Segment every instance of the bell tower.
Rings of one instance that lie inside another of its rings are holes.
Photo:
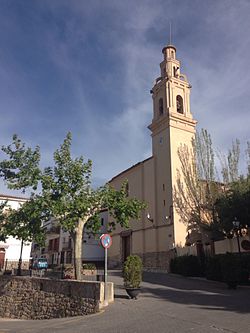
[[[155,217],[156,223],[159,227],[158,231],[160,232],[160,226],[168,224],[167,233],[167,241],[159,251],[165,251],[177,246],[184,246],[186,234],[186,227],[180,220],[180,218],[174,208],[173,197],[173,190],[177,177],[177,169],[181,170],[179,159],[177,153],[178,148],[181,144],[192,145],[192,139],[195,134],[196,121],[194,120],[190,111],[190,94],[191,86],[187,79],[186,75],[182,74],[180,61],[176,59],[176,48],[172,45],[168,45],[162,49],[163,56],[163,60],[160,64],[161,75],[154,81],[154,85],[151,91],[153,102],[153,116],[152,123],[148,126],[151,131],[154,162],[155,194]],[[159,234],[159,241],[162,236]]]

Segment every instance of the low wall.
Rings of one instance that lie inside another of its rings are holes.
[[[238,247],[237,238],[235,237],[231,239],[227,239],[215,242],[215,253],[218,254],[222,254],[227,252],[234,253],[232,252],[237,253],[238,251]],[[240,247],[241,252],[248,252],[250,251],[245,251],[241,246],[241,242],[244,240],[248,240],[249,242],[249,237],[239,237],[239,241]]]
[[[175,256],[175,252],[173,250],[169,250],[167,251],[157,252],[135,253],[134,254],[134,255],[138,255],[142,260],[143,265],[143,269],[150,271],[150,270],[155,271],[169,271],[169,267],[171,259]],[[123,264],[121,259],[120,256],[111,256],[113,257],[109,257],[108,265],[110,269],[119,268],[121,269]]]
[[[104,304],[104,282],[61,280],[52,280],[44,278],[16,277],[8,276],[0,276],[0,317],[27,319],[45,319],[83,315],[91,314],[99,311]],[[114,299],[113,282],[108,284],[109,295],[108,299],[111,303]]]
[[[4,263],[3,269],[8,270],[17,269],[18,267],[19,260],[18,259],[16,260],[12,260],[6,259]],[[25,269],[29,269],[29,260],[22,260],[22,269],[27,270]]]

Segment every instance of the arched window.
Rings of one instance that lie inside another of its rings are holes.
[[[176,100],[177,112],[183,114],[183,98],[179,95],[177,95]]]
[[[163,115],[163,98],[160,98],[159,101],[159,115]]]

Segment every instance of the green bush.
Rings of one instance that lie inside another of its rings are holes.
[[[210,257],[208,257],[203,260],[196,256],[188,255],[177,257],[171,260],[170,265],[170,272],[178,274],[185,276],[203,276],[205,275],[207,279],[211,280],[228,282],[229,281],[236,281],[242,284],[250,284],[249,278],[250,276],[250,255],[242,253],[241,255],[228,253],[226,254],[221,254]]]
[[[86,264],[82,264],[82,268],[86,270],[96,270],[96,265],[93,263],[84,263]]]
[[[142,278],[142,261],[140,257],[136,255],[131,255],[129,256],[128,256],[124,264],[123,270],[124,286],[127,288],[139,288]]]
[[[238,282],[238,284],[241,280],[242,271],[241,268],[241,261],[239,257],[233,254],[229,253],[221,257],[221,267],[223,279],[223,281],[228,282]]]
[[[171,272],[185,276],[202,276],[203,274],[202,264],[200,260],[197,256],[190,255],[187,255],[183,256],[177,257],[171,260],[170,264],[170,268]]]
[[[250,263],[250,256],[246,254],[241,255],[237,254],[228,253],[226,254],[222,254],[211,257],[206,260],[206,275],[207,279],[219,281],[224,281],[226,282],[231,281],[235,281],[245,284],[249,283]]]
[[[208,280],[221,281],[223,281],[223,275],[221,265],[221,255],[214,255],[216,256],[208,257],[206,260],[206,262],[205,275]]]

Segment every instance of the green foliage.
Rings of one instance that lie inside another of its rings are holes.
[[[171,259],[170,265],[170,269],[172,273],[179,274],[185,276],[203,276],[203,266],[201,262],[197,256],[189,255],[184,255],[186,256],[181,256]]]
[[[140,257],[136,255],[131,255],[129,256],[128,256],[124,264],[123,270],[124,286],[127,288],[139,288],[142,278],[142,261]]]
[[[28,189],[37,190],[41,176],[41,171],[39,167],[40,159],[40,148],[37,146],[34,150],[28,147],[19,139],[17,135],[13,135],[12,144],[6,146],[2,146],[2,150],[8,157],[0,162],[0,177],[4,179],[9,189],[21,190],[24,194]],[[30,200],[21,205],[19,209],[15,210],[8,206],[5,212],[3,211],[3,207],[0,207],[1,212],[0,219],[0,228],[1,238],[5,240],[7,236],[12,236],[25,241],[35,240],[38,244],[43,244],[44,240],[44,233],[41,227],[41,223],[45,216],[42,206],[41,198],[33,194]]]
[[[41,226],[42,221],[48,219],[44,211],[42,206],[41,208],[41,201],[39,197],[37,198],[34,196],[29,200],[25,202],[21,205],[19,209],[13,209],[9,208],[8,213],[6,219],[6,231],[7,235],[10,235],[24,241],[34,241],[41,246],[44,245],[45,237],[45,233]]]
[[[205,267],[197,256],[188,256],[188,255],[177,257],[171,260],[170,264],[170,268],[171,272],[185,276],[203,276],[205,275],[207,279],[211,280],[229,282],[231,281],[245,284],[249,283],[250,271],[250,255],[242,255],[227,253],[205,258]]]
[[[119,223],[122,227],[127,228],[129,227],[129,223],[130,219],[138,220],[141,210],[146,208],[146,204],[142,202],[135,198],[128,197],[126,187],[127,189],[127,180],[125,180],[122,185],[120,190],[118,191],[109,185],[107,185],[106,191],[105,205],[108,209],[110,214],[116,221],[116,223]],[[110,231],[115,229],[115,223],[110,222]]]
[[[210,239],[217,240],[225,238],[226,234],[232,230],[232,222],[236,216],[243,226],[249,225],[250,217],[250,176],[239,176],[240,144],[238,140],[233,141],[231,149],[228,150],[227,156],[219,155],[223,183],[220,182],[219,173],[215,166],[215,156],[210,135],[206,130],[202,129],[200,133],[197,133],[191,149],[186,145],[179,146],[178,155],[181,166],[180,170],[177,170],[177,181],[174,187],[174,203],[183,223],[187,224],[187,229],[193,231],[208,235]],[[250,168],[250,144],[248,141],[246,150],[248,173]]]
[[[13,135],[13,141],[11,145],[6,146],[2,146],[2,150],[9,158],[0,162],[0,175],[6,182],[9,189],[13,189],[25,191],[29,187],[36,190],[41,177],[39,165],[40,159],[40,149],[38,146],[33,150],[30,148],[26,148],[26,145],[19,139],[17,135]]]
[[[89,160],[85,163],[83,157],[72,159],[70,150],[72,138],[69,132],[61,147],[54,152],[54,159],[55,165],[52,169],[51,167],[45,169],[42,178],[42,195],[52,216],[55,216],[59,221],[64,230],[74,233],[79,223],[79,219],[86,217],[95,219],[96,215],[101,207],[101,194],[102,190],[92,190],[90,186],[91,182],[92,162]]]
[[[5,209],[7,205],[7,201],[0,203],[0,241],[5,241],[8,235],[8,232],[6,228],[6,219],[7,215]]]
[[[96,270],[96,265],[93,263],[84,263],[86,264],[82,264],[82,268],[86,270]]]
[[[207,258],[206,263],[205,275],[208,280],[221,281],[223,281],[223,276],[222,269],[221,265],[222,259],[224,256],[225,255],[214,255],[216,256],[209,257]]]
[[[216,203],[216,208],[221,227],[226,233],[230,232],[233,228],[232,222],[235,216],[239,220],[242,226],[250,226],[250,177],[243,178],[243,176],[236,182],[232,183],[228,186],[228,190],[226,193],[222,193]]]
[[[42,241],[42,234],[38,224],[47,217],[52,216],[56,218],[63,229],[69,232],[74,243],[76,275],[80,278],[82,247],[82,240],[85,226],[89,231],[96,235],[100,231],[101,223],[99,213],[102,208],[108,208],[111,216],[117,220],[111,222],[110,229],[114,227],[115,223],[119,223],[123,227],[129,227],[129,219],[137,219],[141,210],[146,206],[135,198],[128,198],[125,188],[127,183],[123,184],[121,190],[115,190],[109,184],[94,190],[91,186],[92,162],[89,160],[85,162],[83,157],[75,158],[71,157],[71,150],[72,138],[71,133],[68,133],[62,145],[54,152],[54,167],[48,167],[41,171],[39,167],[40,157],[40,151],[38,146],[33,150],[25,146],[17,136],[13,136],[13,141],[12,145],[1,148],[10,158],[0,163],[0,174],[6,181],[9,188],[14,189],[21,189],[24,191],[28,188],[36,190],[40,183],[42,189],[40,194],[34,195],[33,193],[31,200],[23,205],[18,211],[10,210],[10,216],[8,220],[8,230],[9,234],[25,240],[33,237],[38,241]]]
[[[228,282],[240,282],[241,280],[242,273],[241,270],[241,262],[239,257],[233,254],[229,253],[225,255],[224,255],[222,260],[221,261],[221,269],[222,273],[223,281]]]

